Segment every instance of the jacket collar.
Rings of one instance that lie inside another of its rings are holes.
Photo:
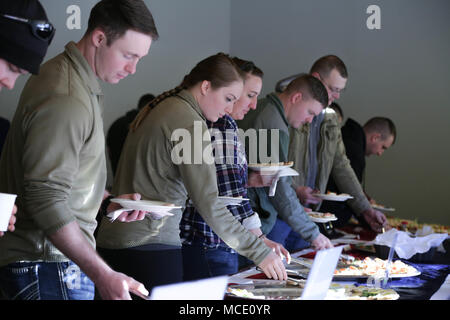
[[[87,86],[91,91],[91,93],[98,95],[102,95],[102,91],[99,83],[96,76],[91,67],[85,58],[76,46],[75,42],[71,41],[72,42],[67,43],[65,47],[65,52],[74,64],[78,73],[79,73],[82,79]]]
[[[276,108],[280,114],[287,127],[289,127],[289,124],[286,117],[283,105],[276,93],[271,93],[267,95],[267,98],[272,101]]]
[[[177,96],[184,100],[198,113],[200,117],[206,121],[206,119],[201,110],[198,103],[192,94],[187,90],[184,89],[178,93]]]

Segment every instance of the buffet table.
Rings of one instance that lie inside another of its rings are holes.
[[[427,261],[412,261],[400,259],[405,263],[417,269],[420,273],[420,275],[410,277],[394,278],[390,279],[387,286],[399,294],[399,300],[450,300],[450,240],[446,239],[442,245],[446,253],[433,250],[433,256],[427,256]],[[332,242],[336,245],[346,244],[345,254],[353,256],[356,258],[363,259],[368,256],[373,257],[377,257],[377,252],[370,252],[364,249],[364,245],[355,245],[367,241],[372,240],[376,235],[366,230],[357,229],[358,233],[358,240],[351,240],[347,237],[333,239]],[[267,279],[263,273],[254,267],[249,267],[230,277],[229,284],[244,284],[253,281],[260,281]],[[350,284],[357,286],[367,286],[367,279],[350,279],[343,281],[336,281],[333,278],[333,283]],[[315,253],[311,248],[290,254],[295,258],[301,257],[312,259],[314,258]],[[348,228],[341,231],[345,234],[355,233],[354,229]]]

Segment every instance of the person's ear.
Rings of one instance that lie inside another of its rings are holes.
[[[314,72],[310,74],[312,75],[310,76],[312,76],[318,79],[319,80],[321,80],[320,74],[318,72]]]
[[[375,132],[371,134],[371,140],[372,142],[376,142],[380,140],[381,140],[381,134],[376,132]]]
[[[202,95],[206,95],[211,88],[211,82],[206,80],[203,80],[201,84],[200,90],[201,88],[201,93]]]
[[[96,28],[92,33],[91,38],[92,42],[95,47],[99,47],[104,43],[106,43],[106,36],[104,32],[100,29]]]
[[[296,104],[300,102],[303,98],[303,94],[301,92],[298,92],[294,93],[291,97],[291,103],[295,105]]]

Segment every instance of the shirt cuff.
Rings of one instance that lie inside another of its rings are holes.
[[[248,230],[260,228],[261,226],[262,225],[258,214],[256,212],[251,216],[246,218],[242,221],[242,225]]]

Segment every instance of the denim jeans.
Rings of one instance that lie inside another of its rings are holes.
[[[301,250],[310,246],[310,243],[305,240],[299,235],[294,231],[292,229],[287,223],[282,220],[277,218],[276,222],[273,228],[267,236],[271,240],[279,243],[283,245],[289,252],[293,252]]]
[[[70,261],[68,262],[19,262],[0,267],[0,292],[3,298],[10,300],[93,300],[95,291],[94,284],[80,269],[77,265]]]
[[[209,248],[200,244],[186,245],[183,244],[182,250],[183,258],[183,267],[184,281],[188,281],[224,275],[234,274],[238,272],[238,254],[228,247],[222,246],[215,248]]]

